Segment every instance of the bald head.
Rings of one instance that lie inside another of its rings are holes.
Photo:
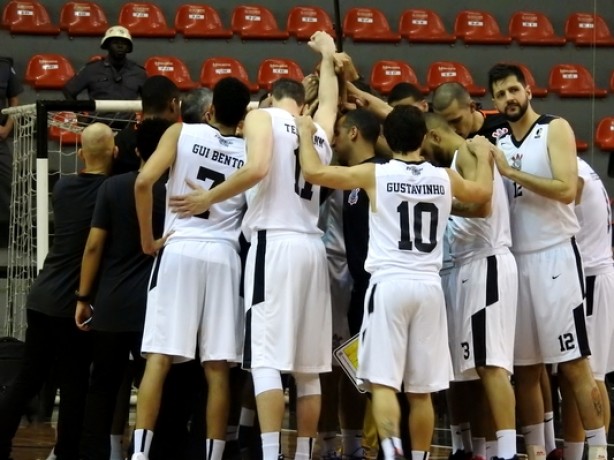
[[[114,136],[112,130],[108,125],[101,123],[93,123],[84,129],[81,134],[81,154],[87,166],[91,163],[96,163],[100,164],[112,161],[115,149]]]
[[[462,106],[470,104],[471,98],[469,93],[464,86],[456,82],[447,82],[449,83],[444,83],[434,90],[432,102],[434,111],[441,112],[447,109],[453,102],[457,102]]]

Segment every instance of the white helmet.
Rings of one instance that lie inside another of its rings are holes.
[[[131,35],[128,29],[122,26],[112,26],[106,31],[104,36],[101,41],[100,45],[101,49],[107,49],[107,40],[111,38],[123,38],[129,42],[128,53],[132,52],[133,47],[133,43]]]

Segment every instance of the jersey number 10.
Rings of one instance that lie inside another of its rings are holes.
[[[400,250],[411,250],[415,249],[421,252],[429,253],[433,251],[437,245],[438,209],[434,203],[420,202],[413,206],[413,242],[410,233],[410,210],[409,212],[410,202],[404,201],[397,207],[397,211],[400,215],[400,220],[401,238],[397,245]],[[423,222],[428,222],[429,227],[428,234],[428,241],[425,242],[422,235],[423,229]],[[427,220],[423,219],[423,215],[427,215]]]

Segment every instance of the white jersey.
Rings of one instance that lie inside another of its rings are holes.
[[[511,247],[511,236],[509,206],[507,195],[503,179],[498,170],[494,167],[493,176],[492,213],[486,218],[467,218],[451,215],[449,225],[450,251],[453,259],[457,262],[464,261],[472,258],[485,257],[492,255],[498,250]],[[458,150],[452,160],[451,169],[457,170],[456,163],[458,154]]]
[[[512,252],[517,253],[526,253],[545,249],[569,240],[578,232],[579,226],[574,210],[574,203],[564,204],[560,202],[537,194],[517,184],[508,182],[512,189],[510,195],[511,202],[510,206],[512,237]],[[553,177],[547,146],[549,124],[555,117],[548,115],[541,115],[523,139],[517,142],[513,137],[511,132],[499,138],[496,145],[503,151],[509,163],[515,168],[533,175],[550,179]]]
[[[576,236],[582,257],[586,276],[590,276],[614,270],[614,261],[612,257],[611,241],[612,237],[611,233],[612,211],[607,192],[601,180],[589,164],[578,158],[578,172],[584,183],[580,204],[575,209],[580,225],[580,230]]]
[[[398,160],[391,160],[388,164],[375,164],[376,198],[376,212],[370,210],[369,228],[370,232],[368,253],[365,268],[372,276],[373,280],[388,275],[402,275],[421,279],[439,277],[442,261],[444,231],[451,211],[452,193],[449,177],[445,169],[436,167],[426,162],[405,162]]]
[[[262,230],[321,235],[321,230],[317,227],[320,201],[320,187],[306,182],[302,176],[298,154],[299,142],[294,118],[288,111],[278,108],[262,109],[271,115],[273,138],[273,150],[269,172],[264,179],[246,193],[248,209],[243,220],[243,232],[249,242],[253,233]],[[323,128],[318,126],[313,142],[322,163],[329,164],[332,158],[332,149]]]
[[[320,211],[320,216],[318,226],[324,233],[322,238],[328,255],[333,255],[345,258],[346,254],[345,246],[343,222],[343,206],[344,190],[333,190],[321,206]]]
[[[167,204],[165,226],[165,234],[173,230],[170,239],[225,240],[238,247],[238,240],[240,231],[241,217],[245,209],[245,195],[241,194],[214,205],[206,212],[197,216],[180,218],[168,206],[168,199],[172,196],[185,195],[192,191],[186,182],[187,178],[208,190],[220,184],[245,164],[245,151],[244,142],[240,137],[223,135],[215,128],[206,124],[187,124],[183,123],[178,141],[176,159],[170,170],[167,185]]]

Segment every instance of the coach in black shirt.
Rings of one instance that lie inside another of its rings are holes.
[[[90,345],[87,334],[78,330],[74,323],[75,292],[78,286],[79,273],[83,251],[88,234],[97,192],[110,170],[112,158],[115,152],[112,130],[107,126],[96,122],[82,132],[82,147],[78,154],[85,162],[85,167],[79,175],[63,177],[54,187],[52,200],[55,222],[55,234],[54,243],[30,292],[26,303],[27,313],[26,348],[23,368],[15,384],[0,404],[0,460],[8,460],[12,442],[26,405],[40,390],[53,366],[57,364],[61,395],[55,451],[58,460],[77,460],[90,362]]]

